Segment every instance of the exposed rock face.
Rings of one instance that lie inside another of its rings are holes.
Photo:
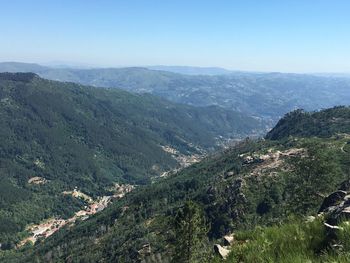
[[[226,179],[235,175],[236,174],[232,171],[228,171],[230,172],[226,172],[224,176],[225,179],[226,177]]]
[[[334,207],[330,213],[326,222],[327,223],[331,225],[338,225],[342,222],[345,221],[350,220],[350,204],[349,202],[350,196],[346,196],[348,197],[348,200],[344,201],[338,206]]]
[[[221,258],[226,259],[230,252],[229,248],[228,250],[227,247],[224,247],[218,244],[215,244],[214,247],[215,254],[216,252]]]
[[[319,213],[322,213],[326,215],[326,223],[333,226],[336,225],[340,224],[342,221],[350,219],[350,194],[344,191],[340,190],[331,194],[325,198],[323,203],[320,208]]]
[[[216,244],[214,246],[214,252],[219,255],[222,259],[226,259],[229,254],[231,250],[231,246],[233,245],[235,241],[234,234],[229,234],[222,237],[222,244],[224,245]]]
[[[341,184],[340,189],[332,193],[325,198],[319,210],[319,213],[324,215],[326,219],[324,224],[326,228],[329,241],[331,246],[335,248],[334,243],[336,243],[338,230],[339,231],[343,230],[339,225],[345,221],[350,220],[350,191],[349,193],[350,185],[350,181],[346,181]]]
[[[335,192],[334,192],[325,198],[318,212],[318,213],[325,212],[330,209],[334,207],[340,203],[347,194],[347,192],[345,191],[339,190]]]
[[[225,246],[230,246],[234,243],[235,239],[233,234],[229,234],[231,235],[227,235],[223,237],[223,241]]]

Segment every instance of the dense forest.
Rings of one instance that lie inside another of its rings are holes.
[[[186,262],[222,262],[212,251],[213,243],[219,242],[223,236],[233,232],[238,243],[233,244],[227,262],[277,262],[292,262],[296,257],[302,262],[309,260],[341,261],[349,256],[347,251],[338,250],[328,246],[329,238],[323,225],[323,216],[311,223],[306,223],[305,218],[318,213],[324,198],[350,179],[350,155],[346,146],[350,144],[349,129],[347,125],[349,108],[336,108],[308,114],[326,124],[343,115],[346,121],[339,122],[336,129],[330,129],[326,137],[321,134],[315,134],[313,125],[304,126],[305,135],[297,137],[289,136],[298,124],[289,114],[284,118],[285,136],[280,135],[278,140],[245,140],[234,146],[201,161],[168,178],[160,180],[151,185],[140,187],[106,209],[72,228],[67,227],[42,242],[23,248],[15,253],[12,251],[4,253],[4,259],[16,262],[43,260],[57,262],[64,260],[74,262],[169,262],[172,258]],[[348,246],[346,232],[336,241],[343,246]],[[179,248],[183,247],[184,242],[189,245],[187,252],[179,253]],[[192,236],[185,235],[188,231],[194,232]]]
[[[163,172],[179,167],[178,161],[169,153],[163,150],[162,146],[170,146],[184,156],[203,153],[218,148],[218,144],[224,139],[244,137],[263,127],[261,122],[238,113],[212,106],[200,108],[176,104],[148,95],[135,95],[116,89],[99,89],[76,84],[45,80],[32,73],[0,73],[0,241],[2,248],[13,247],[25,234],[25,226],[53,216],[67,218],[86,204],[83,201],[61,193],[76,188],[92,197],[108,194],[114,183],[124,183],[141,185],[150,183],[153,178],[158,176]],[[40,184],[30,183],[36,178],[42,180]]]

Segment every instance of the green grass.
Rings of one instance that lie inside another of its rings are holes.
[[[326,242],[326,233],[322,219],[316,219],[315,221],[307,223],[299,220],[285,224],[268,227],[258,227],[250,231],[237,232],[235,236],[236,240],[228,257],[225,261],[216,258],[212,263],[225,262],[231,263],[240,262],[245,262],[264,263],[268,262],[291,263],[312,263],[325,262],[329,263],[333,262],[342,263],[349,262],[350,254],[350,228],[349,224],[342,224],[343,230],[338,233],[338,243],[343,246],[343,251],[335,251],[327,249]]]
[[[315,256],[315,250],[321,246],[325,236],[323,226],[319,221],[311,224],[295,223],[285,224],[281,226],[276,226],[265,228],[257,228],[250,233],[242,233],[238,234],[237,239],[243,241],[242,245],[234,246],[232,253],[228,261],[235,262],[239,261],[248,262],[294,262],[306,262],[313,259]]]

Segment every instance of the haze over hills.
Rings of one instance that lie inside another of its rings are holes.
[[[206,67],[176,66],[166,66],[160,65],[158,66],[147,66],[146,68],[153,70],[166,71],[182,74],[189,75],[219,75],[232,74],[238,71],[233,71],[222,68],[216,67]]]
[[[259,117],[274,123],[286,113],[297,108],[302,108],[306,110],[315,110],[340,105],[347,105],[350,100],[350,80],[346,78],[322,77],[310,75],[274,73],[234,73],[226,75],[207,75],[195,76],[179,74],[165,71],[151,70],[144,68],[117,68],[85,69],[55,68],[43,67],[35,64],[15,63],[0,63],[0,72],[22,72],[30,71],[36,73],[45,78],[62,81],[68,81],[100,87],[116,87],[137,93],[150,93],[174,102],[196,106],[207,106],[214,105],[228,109],[242,112],[248,115]]]

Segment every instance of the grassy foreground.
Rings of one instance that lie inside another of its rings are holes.
[[[327,240],[326,231],[322,219],[316,219],[314,222],[308,222],[296,221],[284,224],[267,227],[259,227],[249,231],[237,232],[235,236],[236,240],[231,249],[231,253],[225,261],[216,258],[212,263],[225,262],[250,262],[259,263],[265,262],[294,263],[319,263],[329,263],[333,262],[342,263],[348,263],[350,258],[350,226],[345,223],[342,226],[343,229],[338,233],[338,239],[336,243],[340,245],[341,249],[335,250],[330,248],[327,244]]]

